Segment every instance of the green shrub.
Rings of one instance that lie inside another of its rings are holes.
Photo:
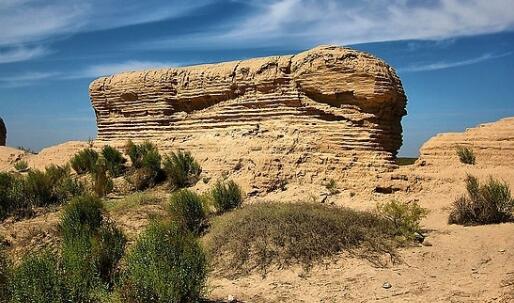
[[[26,182],[25,188],[26,192],[26,196],[30,201],[32,206],[45,206],[53,204],[56,202],[53,193],[54,184],[52,178],[44,172],[37,170],[33,170],[28,173],[25,180]]]
[[[428,211],[420,206],[416,203],[402,203],[395,200],[376,206],[379,214],[379,215],[391,222],[395,231],[395,235],[404,237],[408,239],[414,239],[416,232],[420,232],[420,222],[428,213]]]
[[[62,248],[63,280],[67,298],[73,302],[90,302],[97,292],[110,288],[114,284],[116,269],[125,249],[126,239],[123,233],[110,222],[105,220],[103,216],[103,205],[100,199],[88,196],[73,199],[64,209],[61,217],[60,228],[63,238]]]
[[[205,211],[204,213],[202,198],[195,193],[187,189],[183,189],[174,193],[170,198],[169,211],[172,219],[180,224],[188,230],[196,234],[198,234],[203,228],[206,218]]]
[[[468,147],[464,147],[461,146],[457,147],[456,151],[459,158],[462,163],[467,164],[473,165],[475,164],[476,158],[472,149]]]
[[[27,212],[30,207],[30,202],[26,199],[24,195],[25,187],[25,183],[23,178],[7,173],[0,173],[0,220],[14,213]]]
[[[395,161],[395,162],[398,166],[402,166],[413,165],[418,159],[419,158],[405,157],[397,157]]]
[[[199,244],[193,235],[176,224],[167,224],[154,222],[144,231],[127,257],[126,271],[123,276],[121,291],[123,299],[128,302],[142,303],[151,302],[159,303],[170,302],[198,302],[205,287],[207,268],[205,256]]]
[[[331,179],[325,184],[325,188],[333,195],[339,193],[337,182],[333,179]]]
[[[173,152],[168,156],[165,157],[164,162],[164,170],[169,181],[171,187],[175,189],[187,187],[195,184],[199,179],[202,170],[200,166],[197,161],[193,158],[190,152],[178,151],[177,153]]]
[[[104,210],[102,201],[98,198],[90,196],[81,196],[73,199],[64,208],[61,217],[59,226],[64,242],[70,240],[70,241],[83,235],[90,236],[99,229],[103,221],[103,214]]]
[[[98,159],[98,153],[90,148],[88,148],[81,151],[74,156],[70,161],[71,166],[75,170],[77,174],[81,174],[90,173],[94,171],[96,163]]]
[[[71,176],[71,170],[69,165],[61,166],[55,165],[51,165],[46,168],[45,173],[47,177],[53,185],[52,192],[52,199],[48,202],[55,203],[63,203],[67,201],[76,196],[82,195],[85,191],[84,185],[79,181]]]
[[[243,194],[241,188],[233,181],[231,180],[227,182],[218,181],[211,191],[211,195],[213,203],[216,209],[219,213],[223,213],[229,211],[238,207],[242,204],[243,200]]]
[[[57,258],[48,252],[40,255],[29,255],[23,258],[20,264],[13,271],[10,284],[11,298],[10,302],[15,303],[25,303],[29,302],[38,303],[56,303],[65,302],[62,291]]]
[[[157,146],[147,141],[141,144],[135,144],[131,141],[128,141],[125,148],[134,168],[138,169],[143,168],[148,168],[154,170],[160,170],[161,162],[161,157],[158,150]]]
[[[102,150],[102,154],[106,162],[107,169],[112,177],[118,177],[122,175],[125,168],[124,165],[126,161],[121,152],[114,148],[108,145],[105,145]]]
[[[11,267],[12,265],[4,249],[3,245],[0,242],[0,303],[7,303],[10,297],[9,284],[11,272]],[[2,240],[1,238],[0,236],[0,240]]]
[[[205,246],[213,266],[221,275],[226,276],[245,274],[255,270],[265,274],[271,266],[282,268],[296,264],[300,264],[308,269],[316,262],[344,251],[367,250],[361,255],[368,258],[384,252],[389,252],[394,256],[394,246],[399,245],[395,237],[396,230],[389,221],[372,212],[362,212],[344,208],[327,207],[319,204],[305,203],[290,204],[282,203],[260,203],[247,206],[225,214],[214,219],[209,232],[205,238]]]
[[[506,222],[512,220],[512,213],[514,209],[514,201],[511,195],[509,186],[504,182],[499,181],[491,177],[486,184],[481,184],[475,176],[468,175],[466,181],[466,186],[468,195],[461,197],[455,201],[449,216],[448,224],[460,224],[464,225],[483,224],[492,224]]]
[[[19,172],[23,172],[28,170],[29,168],[27,161],[21,160],[19,161],[18,161],[14,164],[14,168]]]
[[[129,141],[126,146],[126,152],[130,157],[132,164],[132,171],[126,178],[128,182],[134,186],[136,190],[143,190],[154,186],[162,179],[161,160],[161,156],[156,146],[148,141],[141,144],[135,144],[131,141]]]

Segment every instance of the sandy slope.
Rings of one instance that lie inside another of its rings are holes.
[[[429,245],[410,248],[400,251],[401,263],[378,267],[365,260],[356,259],[344,254],[334,258],[308,272],[295,268],[272,272],[264,278],[257,274],[233,280],[211,277],[209,281],[209,297],[215,299],[226,299],[231,295],[239,300],[247,302],[368,302],[372,301],[387,302],[514,302],[514,223],[471,227],[448,225],[447,220],[450,205],[456,198],[464,193],[464,181],[466,174],[470,173],[484,179],[491,175],[505,180],[514,189],[514,170],[502,167],[467,166],[456,162],[443,166],[405,166],[390,174],[400,180],[404,190],[391,194],[377,194],[372,192],[372,185],[368,191],[355,192],[341,185],[341,193],[327,198],[324,203],[333,204],[361,209],[373,209],[378,202],[396,199],[403,201],[417,201],[431,212],[422,224],[427,232]],[[51,210],[32,219],[19,222],[6,221],[0,224],[0,233],[10,241],[14,254],[35,249],[43,243],[54,245],[58,212]],[[291,185],[284,191],[273,192],[264,197],[249,199],[248,203],[256,203],[262,200],[294,201],[307,199],[319,202],[327,190],[320,185]],[[114,218],[133,239],[153,214],[159,210],[150,205],[128,211]],[[61,149],[58,158],[52,156],[30,159],[40,167],[47,161],[57,162],[69,156]],[[74,143],[67,149],[70,153],[76,148],[80,149],[83,145]],[[382,287],[385,281],[393,285],[389,290]],[[200,190],[207,185],[198,184]],[[9,155],[15,151],[9,150]]]

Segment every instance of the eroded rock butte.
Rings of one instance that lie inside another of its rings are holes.
[[[7,132],[5,124],[2,118],[0,118],[0,146],[5,146],[6,144],[6,140]]]
[[[365,53],[337,46],[321,46],[296,55],[270,57],[214,64],[123,73],[95,80],[90,86],[90,95],[97,118],[99,143],[122,144],[129,139],[136,141],[148,139],[158,144],[162,150],[187,149],[201,160],[205,171],[213,173],[240,172],[248,177],[248,183],[257,186],[264,184],[271,190],[285,179],[300,179],[310,181],[331,177],[344,178],[347,173],[373,173],[390,170],[394,164],[393,160],[402,142],[401,118],[405,115],[406,98],[401,83],[394,70],[383,61]]]
[[[456,151],[457,147],[468,147],[472,149],[476,157],[476,161],[477,165],[495,166],[514,166],[514,126],[514,117],[508,117],[495,122],[482,124],[477,127],[467,129],[465,132],[445,133],[439,134],[428,141],[421,147],[418,163],[425,163],[431,165],[447,165],[460,163]]]

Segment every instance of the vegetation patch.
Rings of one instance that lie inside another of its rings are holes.
[[[485,184],[481,184],[475,176],[467,175],[466,182],[467,196],[463,196],[455,201],[448,219],[449,224],[473,225],[482,224],[492,224],[506,222],[512,220],[512,213],[514,209],[514,203],[509,186],[504,182],[495,179],[491,177]]]
[[[388,253],[394,256],[395,247],[406,242],[398,240],[398,228],[388,219],[376,213],[357,211],[345,208],[328,207],[309,203],[292,204],[278,203],[260,203],[235,210],[214,219],[209,232],[204,239],[208,255],[214,268],[223,276],[238,276],[256,270],[264,275],[272,266],[283,268],[298,263],[308,269],[315,263],[340,252],[346,251],[355,253],[365,251],[357,255],[371,257]]]
[[[179,151],[177,153],[173,152],[169,155],[165,157],[164,162],[164,169],[170,184],[171,188],[176,189],[187,187],[195,184],[199,180],[202,169],[198,163],[189,152]]]
[[[205,256],[196,238],[189,232],[185,230],[179,225],[171,223],[159,223],[153,222],[141,235],[127,258],[126,270],[123,275],[122,284],[120,291],[125,302],[139,303],[154,302],[158,303],[173,302],[198,302],[204,290],[207,273],[207,265]]]
[[[474,165],[476,161],[476,158],[472,149],[468,147],[464,147],[460,146],[456,148],[456,152],[459,158],[460,162],[465,164]]]
[[[397,157],[395,161],[397,165],[401,166],[412,165],[416,162],[418,158],[404,157]]]
[[[199,234],[202,230],[206,222],[206,215],[204,210],[203,199],[196,193],[186,189],[184,189],[174,193],[170,198],[169,211],[172,220],[176,222],[181,226],[195,234]]]
[[[226,182],[220,181],[216,183],[211,191],[211,196],[213,204],[216,209],[218,213],[223,213],[229,211],[238,207],[242,204],[244,198],[243,193],[239,185],[231,180]]]
[[[79,175],[87,173],[91,173],[94,172],[96,163],[98,159],[99,155],[96,151],[90,148],[87,148],[77,153],[70,161],[71,166],[75,171]]]

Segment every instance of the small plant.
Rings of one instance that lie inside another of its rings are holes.
[[[177,222],[182,226],[197,235],[202,230],[206,217],[203,207],[202,197],[189,190],[185,189],[176,192],[170,197],[169,211],[173,220]]]
[[[108,192],[112,191],[113,185],[112,180],[107,174],[108,170],[106,160],[101,155],[97,161],[96,166],[95,164],[95,169],[92,173],[95,194],[99,197],[105,197]]]
[[[455,201],[451,210],[448,222],[452,224],[472,225],[473,224],[492,224],[506,222],[512,219],[512,213],[514,209],[514,203],[509,186],[504,182],[499,181],[491,177],[486,184],[481,184],[475,176],[468,175],[466,179],[467,196],[463,196]]]
[[[7,303],[10,297],[9,284],[12,267],[12,265],[7,255],[1,242],[2,239],[0,235],[0,303]]]
[[[92,172],[95,170],[95,166],[99,156],[97,152],[90,148],[88,148],[81,151],[74,156],[70,161],[71,166],[75,171],[79,175]]]
[[[28,165],[27,161],[21,160],[19,161],[18,161],[14,164],[14,168],[19,172],[24,172],[28,170],[29,169],[29,165]]]
[[[174,189],[182,188],[190,186],[195,184],[199,179],[202,170],[200,166],[190,153],[191,152],[178,151],[177,153],[173,152],[168,156],[165,157],[164,162],[164,170],[170,183],[170,186]]]
[[[456,150],[458,156],[461,162],[461,163],[473,165],[475,164],[476,158],[472,149],[468,147],[466,147],[459,146]]]
[[[400,236],[409,239],[413,239],[416,232],[420,232],[420,222],[428,213],[428,211],[420,206],[416,202],[410,203],[402,203],[395,200],[376,206],[379,214],[379,215],[391,222],[394,228],[396,236]]]
[[[102,154],[106,162],[107,169],[112,177],[117,177],[121,176],[124,170],[124,165],[126,161],[121,152],[114,148],[108,145],[105,145],[102,150]]]
[[[124,301],[138,303],[153,302],[157,303],[178,302],[198,302],[205,288],[207,269],[206,259],[201,247],[193,235],[176,224],[158,223],[154,222],[144,231],[127,257],[126,270],[123,274],[121,292]]]
[[[333,179],[331,179],[325,184],[325,188],[333,195],[339,193],[337,182]]]
[[[103,221],[103,214],[104,210],[102,201],[98,198],[90,196],[81,196],[75,198],[68,204],[64,207],[61,217],[59,227],[64,241],[71,240],[80,236],[85,233],[89,236],[100,227]]]
[[[47,252],[39,255],[32,254],[24,257],[20,264],[12,272],[10,285],[11,297],[10,302],[15,303],[24,303],[28,302],[49,303],[64,302],[57,259],[58,258]]]
[[[130,157],[132,164],[132,172],[126,177],[127,181],[133,185],[136,190],[143,190],[154,186],[162,179],[161,160],[161,156],[156,146],[148,141],[141,144],[135,144],[131,141],[129,141],[126,146],[126,152]]]
[[[37,154],[36,152],[31,149],[24,146],[18,146],[17,149],[29,154]]]
[[[403,157],[397,157],[395,161],[397,165],[402,166],[413,165],[418,159],[419,158]]]
[[[223,213],[229,211],[238,207],[242,204],[243,200],[243,194],[241,188],[233,181],[231,180],[227,182],[219,181],[216,183],[211,191],[211,195],[214,206],[219,213]]]

